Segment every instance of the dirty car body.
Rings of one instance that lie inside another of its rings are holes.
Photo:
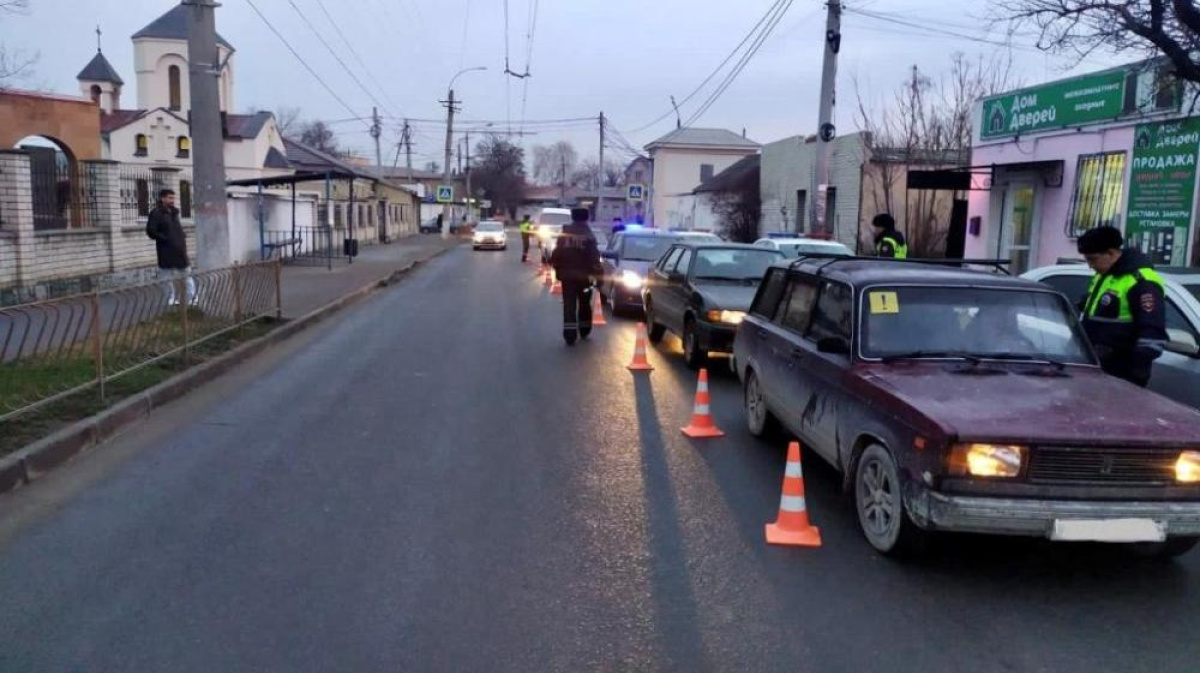
[[[1195,544],[1200,526],[1200,412],[1102,373],[1066,299],[1042,285],[996,274],[922,264],[856,259],[823,259],[775,266],[766,276],[734,343],[735,366],[745,388],[747,417],[752,432],[759,434],[778,421],[843,474],[868,541],[884,554],[909,550],[931,530],[1038,536],[1052,539],[1150,543],[1164,554],[1182,553]]]

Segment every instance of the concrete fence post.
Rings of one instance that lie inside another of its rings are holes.
[[[29,155],[23,151],[0,149],[0,236],[10,240],[0,241],[0,245],[11,243],[12,261],[15,271],[15,280],[12,284],[18,288],[35,283],[36,250],[34,232],[34,216]]]
[[[88,177],[83,191],[85,200],[91,201],[91,226],[104,231],[106,235],[105,245],[108,255],[108,267],[111,272],[119,271],[118,256],[118,236],[122,223],[122,213],[120,171],[120,165],[117,161],[103,160],[86,160],[81,162],[81,174]]]

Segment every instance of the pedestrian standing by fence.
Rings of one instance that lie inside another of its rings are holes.
[[[146,230],[148,236],[155,241],[160,280],[169,281],[169,305],[177,305],[179,301],[176,295],[177,281],[182,278],[186,279],[187,302],[194,305],[196,298],[195,280],[190,276],[190,264],[187,251],[186,237],[180,219],[180,213],[175,204],[175,192],[169,189],[160,190],[158,204],[149,214]]]
[[[592,331],[592,311],[591,292],[595,283],[603,274],[597,242],[589,226],[590,212],[583,207],[571,210],[572,223],[566,226],[558,239],[550,261],[562,286],[563,314],[563,336],[568,346],[574,345],[578,337],[586,339]]]

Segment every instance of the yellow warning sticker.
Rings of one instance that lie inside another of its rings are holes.
[[[871,314],[898,314],[900,310],[897,293],[893,291],[878,291],[869,293],[869,306]]]

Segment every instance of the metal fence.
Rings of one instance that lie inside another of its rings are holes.
[[[94,226],[97,214],[96,205],[96,183],[94,167],[71,160],[64,153],[49,148],[29,147],[24,150],[30,157],[30,189],[33,212],[34,229],[40,231],[84,228]]]
[[[330,263],[332,259],[341,253],[334,245],[333,229],[327,227],[319,226],[317,227],[298,227],[289,230],[264,232],[264,257],[278,259],[287,264],[302,264],[324,265]]]
[[[277,317],[281,314],[280,262],[271,261],[202,272],[179,278],[0,309],[0,422],[7,421],[69,396],[95,388],[103,400],[108,383],[168,358],[182,358],[185,367],[191,361],[191,349],[267,315]]]
[[[122,215],[122,225],[133,226],[143,223],[156,202],[158,191],[162,189],[165,184],[149,169],[130,166],[122,166],[120,176],[120,199]]]

